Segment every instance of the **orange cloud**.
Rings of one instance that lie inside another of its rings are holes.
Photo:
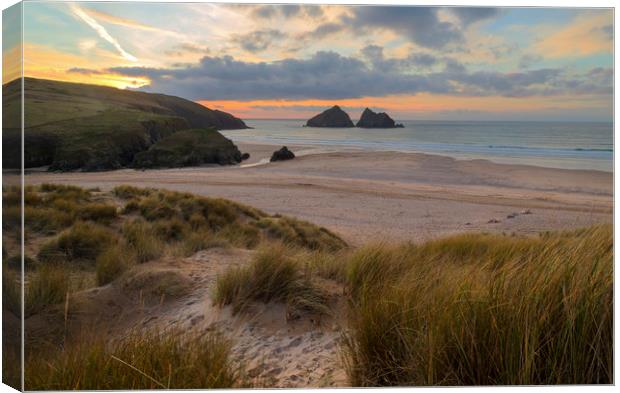
[[[613,29],[613,14],[610,12],[598,13],[578,16],[573,23],[558,31],[549,34],[535,45],[535,49],[546,57],[571,57],[589,55],[600,53],[611,53],[613,49],[613,43],[610,37],[610,33],[604,29],[611,27]]]
[[[142,86],[149,83],[147,79],[139,77],[130,77],[114,74],[102,72],[94,74],[68,72],[68,68],[99,69],[105,69],[112,59],[118,63],[119,57],[116,55],[105,51],[99,50],[98,55],[85,57],[62,52],[38,45],[29,43],[26,43],[24,47],[24,76],[73,82],[95,84],[122,88]]]
[[[403,96],[367,97],[353,99],[333,100],[305,100],[293,101],[273,100],[237,101],[228,100],[212,101],[197,101],[201,104],[211,108],[226,111],[245,119],[306,118],[315,114],[322,110],[317,107],[326,109],[336,104],[345,108],[357,108],[348,111],[352,118],[358,118],[362,109],[366,107],[385,110],[397,118],[406,119],[413,114],[419,118],[423,118],[425,114],[430,115],[448,111],[458,111],[496,113],[536,112],[545,110],[599,108],[607,106],[609,102],[599,97],[581,96],[577,98],[571,96],[540,97],[519,98],[515,97],[477,97],[451,96],[427,94],[420,94],[413,96],[409,95]]]

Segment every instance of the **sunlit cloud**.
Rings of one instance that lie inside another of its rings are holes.
[[[87,69],[100,68],[114,59],[116,53],[96,50],[97,56],[83,56],[62,52],[36,44],[26,43],[24,46],[24,74],[29,77],[95,84],[115,87],[124,89],[130,87],[136,88],[151,83],[147,78],[122,76],[117,74],[103,71],[95,73],[88,73],[68,72],[69,65],[75,68]]]
[[[114,46],[123,58],[133,62],[137,62],[139,60],[137,58],[124,50],[116,39],[109,34],[105,28],[101,25],[93,18],[84,11],[81,7],[76,4],[70,4],[69,6],[73,14],[78,17],[96,31],[99,36]]]
[[[579,16],[570,24],[556,32],[551,32],[544,38],[535,45],[535,47],[539,53],[546,57],[571,57],[589,55],[600,53],[611,53],[613,49],[613,17],[611,13],[595,14],[588,14]]]
[[[206,100],[210,105],[246,118],[305,117],[336,103],[351,108],[352,117],[361,107],[382,108],[404,120],[413,116],[447,116],[514,113],[548,113],[558,118],[575,113],[592,118],[610,119],[613,96],[613,10],[574,9],[563,11],[557,9],[381,7],[374,6],[229,4],[199,3],[160,5],[118,3],[103,5],[49,3],[45,6],[29,2],[27,16],[31,33],[25,36],[28,51],[25,61],[25,74],[29,76],[113,86],[173,95],[195,100]],[[96,34],[84,34],[84,28],[95,30]]]

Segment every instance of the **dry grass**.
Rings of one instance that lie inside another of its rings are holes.
[[[109,283],[113,281],[132,266],[136,263],[137,258],[134,251],[122,245],[117,245],[103,251],[96,259],[96,274],[97,284],[101,286]]]
[[[58,235],[57,237],[45,243],[41,248],[38,254],[38,260],[44,263],[49,262],[84,261],[89,262],[94,262],[98,255],[108,247],[118,241],[116,234],[108,228],[88,222],[78,222]]]
[[[129,249],[135,253],[137,262],[141,263],[161,257],[164,252],[164,245],[161,240],[157,237],[155,231],[151,225],[143,220],[139,219],[125,223],[122,228],[122,236],[126,239]]]
[[[153,298],[182,296],[188,283],[168,271],[126,271],[135,263],[150,261],[168,253],[185,256],[216,245],[259,248],[250,266],[230,269],[218,277],[213,297],[218,305],[231,305],[236,313],[256,302],[278,302],[286,304],[289,315],[329,313],[329,301],[315,276],[344,283],[351,300],[342,354],[353,386],[542,384],[613,383],[613,228],[603,225],[579,231],[544,234],[537,238],[474,234],[459,235],[420,244],[370,244],[351,251],[339,237],[323,228],[288,217],[270,216],[256,209],[225,200],[199,197],[190,194],[119,186],[112,193],[125,202],[122,213],[89,190],[49,184],[25,189],[27,240],[46,235],[54,235],[39,248],[36,264],[27,273],[25,314],[31,315],[63,301],[72,286],[68,274],[84,269],[96,270],[98,286],[123,277],[121,285],[151,293]],[[28,389],[199,388],[239,386],[240,382],[228,359],[228,344],[214,337],[157,336],[142,338],[131,336],[125,341],[104,346],[103,340],[86,341],[48,356],[34,351],[28,360]],[[3,279],[3,307],[18,316],[21,308],[18,278],[7,264],[14,255],[6,254]],[[21,211],[10,203],[20,202],[19,189],[3,189],[3,230],[17,231]]]
[[[104,390],[121,389],[125,390],[144,389],[209,389],[238,387],[244,385],[230,359],[230,343],[218,334],[212,333],[201,336],[191,336],[174,332],[154,333],[134,332],[121,341],[110,345],[105,339],[101,338],[80,341],[46,357],[32,355],[27,357],[25,367],[25,387],[29,390]]]
[[[351,251],[347,250],[343,250],[335,252],[331,252],[318,250],[319,251],[313,251],[303,255],[302,260],[306,263],[306,268],[311,274],[315,274],[320,277],[341,283],[345,283],[347,279],[347,268]]]
[[[463,235],[431,242],[419,247],[378,245],[361,250],[350,260],[349,283],[354,298],[345,343],[345,355],[348,373],[354,386],[565,384],[611,383],[613,374],[613,295],[612,230],[608,225],[579,232],[556,234],[538,239],[524,239],[484,235]]]
[[[218,198],[199,197],[191,194],[150,189],[140,189],[128,186],[118,186],[112,192],[127,201],[123,210],[127,214],[136,212],[149,222],[154,222],[157,229],[157,233],[166,240],[178,241],[186,238],[191,231],[208,232],[212,234],[214,239],[227,242],[237,247],[256,248],[263,240],[278,240],[296,246],[312,249],[328,250],[332,251],[346,248],[346,243],[333,233],[309,223],[288,217],[272,216],[251,207]]]
[[[290,315],[302,313],[324,314],[329,313],[328,300],[323,291],[312,282],[309,277],[303,274],[300,264],[294,255],[294,250],[279,243],[261,246],[250,265],[246,267],[238,267],[229,269],[218,277],[214,292],[214,302],[219,305],[232,305],[234,312],[242,311],[254,302],[281,302],[287,304]]]
[[[65,266],[53,264],[49,264],[39,267],[31,277],[28,282],[25,289],[25,311],[26,317],[42,310],[51,305],[62,303],[65,299],[70,290],[70,278],[69,269]]]
[[[337,251],[346,247],[346,243],[336,235],[323,227],[317,227],[316,225],[290,217],[276,215],[272,217],[264,217],[259,220],[257,225],[266,230],[268,236],[292,245],[313,250]]]
[[[21,292],[21,279],[19,273],[3,265],[2,278],[2,299],[3,309],[5,309],[17,316],[21,316],[21,303],[22,299]]]

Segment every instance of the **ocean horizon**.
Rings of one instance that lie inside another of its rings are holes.
[[[391,151],[445,155],[458,159],[484,159],[498,163],[529,165],[553,168],[586,170],[613,171],[613,123],[605,122],[514,121],[466,121],[444,120],[398,120],[405,128],[381,129],[347,128],[322,128],[304,127],[305,119],[247,119],[246,123],[252,129],[223,131],[226,136],[237,142],[278,144],[328,146],[332,148],[357,148],[366,150]]]

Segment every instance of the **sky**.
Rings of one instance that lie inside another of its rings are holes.
[[[188,3],[61,3],[25,2],[24,7],[24,74],[33,77],[97,84],[180,96],[243,118],[307,118],[337,103],[356,119],[365,107],[390,113],[395,119],[613,121],[613,11],[609,9],[557,8],[477,8],[310,5],[255,5]],[[13,48],[4,46],[3,57]]]

